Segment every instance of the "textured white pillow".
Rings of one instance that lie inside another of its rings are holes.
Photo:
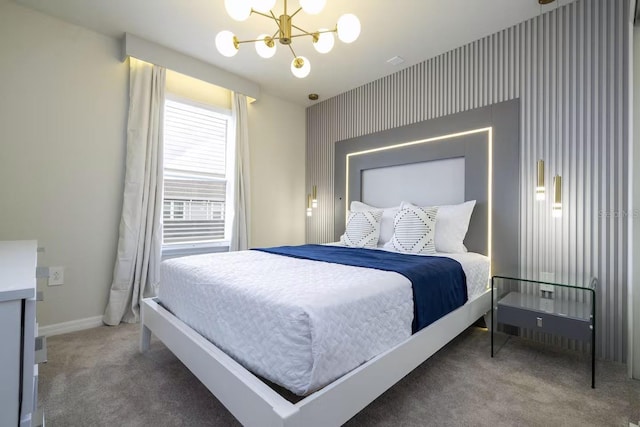
[[[447,205],[439,206],[436,219],[435,236],[435,247],[437,252],[452,253],[465,253],[467,250],[463,243],[468,230],[470,219],[477,201],[473,200],[456,205]],[[410,203],[402,202],[401,208],[408,206],[414,206]]]
[[[376,210],[383,210],[383,215],[381,220],[379,241],[377,245],[383,245],[392,239],[394,228],[394,220],[395,216],[400,209],[400,206],[388,208],[379,208],[368,205],[359,201],[351,201],[350,211],[354,212],[358,212]]]
[[[438,207],[429,207],[423,208],[411,205],[406,205],[396,215],[394,221],[394,233],[392,239],[383,247],[401,252],[421,254],[432,254],[436,252],[435,243],[436,215],[437,217]]]
[[[349,247],[367,247],[376,248],[380,233],[380,222],[383,214],[383,210],[370,210],[359,212],[349,212],[345,232],[340,239],[341,243]]]

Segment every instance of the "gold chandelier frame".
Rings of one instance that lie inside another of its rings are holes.
[[[336,33],[338,38],[345,43],[351,43],[358,38],[360,31],[360,23],[356,16],[351,14],[342,15],[332,29],[320,29],[316,31],[308,31],[293,23],[294,19],[302,10],[313,15],[318,12],[311,12],[306,5],[302,4],[290,14],[288,0],[284,0],[284,11],[278,16],[274,12],[275,6],[268,11],[250,3],[245,11],[240,13],[239,17],[226,8],[232,18],[241,22],[253,15],[259,15],[275,23],[277,28],[273,35],[263,34],[253,39],[241,40],[234,34],[229,31],[221,31],[216,38],[216,45],[222,54],[229,57],[234,56],[240,48],[240,44],[255,43],[257,52],[262,58],[269,58],[275,54],[275,45],[276,41],[289,48],[294,58],[291,64],[291,70],[296,77],[304,77],[309,74],[310,66],[305,57],[297,55],[292,45],[294,38],[310,37],[316,50],[320,53],[327,53],[333,48],[334,40],[333,36],[323,38],[322,34]]]
[[[314,43],[318,42],[320,34],[327,33],[337,33],[337,24],[333,29],[311,32],[305,30],[293,24],[292,18],[302,10],[301,6],[291,15],[287,15],[287,0],[285,0],[283,14],[278,17],[271,10],[269,14],[260,12],[252,8],[250,14],[256,14],[267,18],[274,21],[279,29],[273,35],[262,38],[247,40],[240,40],[234,35],[234,45],[238,50],[240,44],[262,41],[270,48],[274,47],[276,39],[281,44],[288,46],[296,61],[296,67],[300,68],[304,65],[303,61],[298,67],[297,61],[302,59],[297,56],[291,45],[293,38],[311,36]],[[302,33],[299,34],[292,34],[294,28]]]

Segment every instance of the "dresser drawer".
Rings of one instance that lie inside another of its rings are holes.
[[[570,338],[585,341],[590,340],[592,332],[591,325],[589,321],[560,316],[555,314],[543,313],[522,308],[502,305],[498,302],[497,317],[497,322],[546,333],[561,335]]]
[[[35,337],[37,241],[9,241],[0,243],[0,427],[8,426],[33,427],[32,416],[34,405],[34,357]]]
[[[0,302],[0,415],[0,426],[17,426],[19,421],[19,395],[18,391],[20,387],[21,353],[21,331],[22,303],[20,300]]]

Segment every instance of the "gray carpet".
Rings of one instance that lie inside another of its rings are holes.
[[[625,365],[598,361],[596,390],[590,388],[589,359],[583,355],[518,339],[508,341],[493,360],[489,355],[489,337],[487,330],[471,327],[348,422],[348,426],[623,426],[640,420],[640,381],[627,380]],[[239,425],[231,415],[161,342],[154,338],[149,352],[140,355],[137,350],[138,325],[124,325],[117,327],[104,327],[53,337],[48,340],[48,362],[40,369],[40,402],[44,407],[47,426],[229,426]]]

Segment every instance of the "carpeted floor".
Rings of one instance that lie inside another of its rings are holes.
[[[508,340],[494,359],[490,359],[488,331],[471,327],[349,421],[348,426],[627,426],[640,420],[640,381],[627,380],[625,365],[597,362],[596,390],[590,388],[589,359],[582,355],[518,339]],[[40,402],[44,407],[47,426],[227,426],[240,425],[231,415],[161,342],[153,338],[150,351],[144,354],[137,353],[138,325],[124,325],[117,327],[104,327],[53,337],[48,340],[48,363],[40,367]]]

